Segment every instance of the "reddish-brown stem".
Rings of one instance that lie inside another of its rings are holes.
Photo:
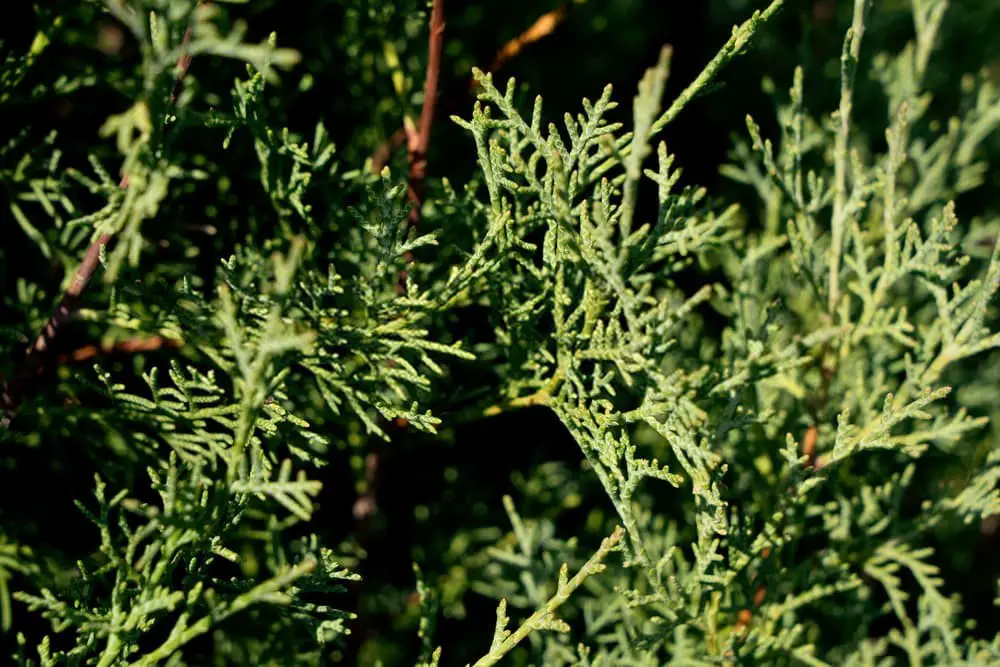
[[[426,172],[427,155],[437,98],[444,38],[444,0],[433,0],[429,26],[428,62],[426,69],[423,103],[418,125],[415,129],[408,125],[404,127],[407,143],[409,167],[408,174],[408,196],[412,205],[407,220],[407,231],[419,227]],[[400,271],[397,289],[401,294],[406,288],[407,268]],[[410,264],[413,260],[413,254],[408,251],[404,256],[405,263]]]
[[[808,427],[803,438],[802,453],[807,459],[806,466],[813,469],[816,465],[816,448],[818,437],[818,427],[814,424]]]
[[[427,154],[437,99],[444,38],[444,0],[433,0],[429,26],[428,60],[424,88],[424,96],[418,128],[406,128],[409,169],[408,175],[409,195],[412,205],[407,223],[409,229],[418,227],[420,220],[420,209],[423,198],[427,159]],[[407,257],[408,262],[413,258]]]
[[[46,352],[50,342],[78,308],[82,296],[98,267],[101,249],[111,242],[112,235],[104,232],[89,247],[70,285],[65,292],[61,301],[29,349],[24,363],[31,366],[37,356]],[[126,183],[123,178],[123,188]]]

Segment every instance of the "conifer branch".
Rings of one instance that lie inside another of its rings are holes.
[[[98,235],[88,248],[80,265],[57,306],[27,351],[10,381],[0,379],[0,408],[3,412],[0,427],[7,427],[15,411],[25,384],[33,375],[37,375],[44,363],[44,358],[52,342],[78,310],[84,294],[95,274],[103,253],[113,240],[113,234],[105,232]],[[169,102],[173,104],[190,67],[192,59],[186,51],[193,30],[189,24],[181,45],[181,53],[177,62],[177,78]],[[110,2],[105,4],[113,14],[132,28],[136,29],[135,23],[142,25],[142,21],[132,22],[127,21],[132,15],[125,6]],[[128,174],[123,174],[119,186],[123,191],[129,187]],[[199,4],[205,4],[203,0]]]
[[[845,227],[848,194],[847,189],[847,169],[849,146],[850,120],[853,103],[854,83],[867,14],[872,0],[854,0],[854,6],[852,24],[845,37],[841,61],[841,91],[839,107],[836,115],[837,127],[834,151],[834,200],[832,220],[829,297],[829,310],[834,313],[840,300],[840,266]]]
[[[112,285],[100,298],[84,291],[100,269],[63,256],[64,281],[44,310],[70,299],[49,337],[19,344],[37,360],[34,375],[108,354],[163,351],[72,375],[25,393],[12,436],[24,439],[0,463],[4,517],[0,524],[0,618],[19,664],[356,664],[417,657],[418,667],[438,667],[442,650],[491,666],[515,657],[531,664],[880,664],[903,656],[928,664],[1000,664],[1000,638],[980,631],[996,593],[954,577],[983,570],[980,562],[942,569],[940,545],[965,544],[1000,515],[998,420],[1000,249],[990,199],[963,195],[987,183],[1000,126],[1000,91],[986,73],[954,78],[937,39],[948,0],[913,0],[913,40],[893,55],[897,35],[855,26],[822,67],[796,68],[771,136],[751,118],[722,175],[753,189],[756,204],[742,209],[722,184],[688,185],[660,133],[751,40],[772,57],[793,58],[787,44],[753,37],[782,2],[765,2],[673,103],[662,104],[668,51],[641,81],[629,118],[612,119],[616,95],[609,86],[575,110],[521,109],[518,84],[476,71],[470,117],[456,118],[478,159],[476,172],[454,184],[425,173],[432,123],[441,113],[443,2],[425,0],[418,17],[400,16],[392,0],[375,0],[330,44],[321,30],[302,33],[310,71],[337,65],[337,52],[364,58],[342,80],[373,95],[348,110],[404,108],[397,144],[407,146],[407,176],[361,173],[351,150],[338,154],[323,118],[311,137],[274,122],[301,91],[266,86],[273,66],[293,60],[290,51],[244,41],[243,25],[187,0],[106,0],[140,41],[143,67],[100,65],[92,81],[145,92],[103,125],[125,160],[120,186],[85,138],[0,141],[0,182],[22,231],[6,255],[36,246],[48,260],[107,233],[106,287],[129,260],[143,286]],[[533,450],[524,466],[510,440],[534,435],[537,413],[479,425],[488,436],[470,443],[461,420],[540,405],[579,449],[575,462]],[[206,52],[249,64],[224,108],[225,91],[204,91],[208,112],[193,111],[175,76]],[[64,549],[53,525],[73,500],[99,529],[88,553]],[[554,8],[498,51],[494,70],[555,29],[575,1],[553,0]],[[394,50],[401,17],[421,48],[429,26],[427,73],[409,78]],[[510,530],[495,527],[489,507],[496,482],[513,484],[536,518],[522,518],[504,495]],[[226,229],[211,245],[185,236],[186,213],[197,201]],[[478,625],[478,595],[491,598],[489,643],[436,619],[464,611]],[[31,312],[45,295],[28,276],[15,276],[17,295],[3,306]],[[803,97],[828,71],[835,109],[816,117]],[[97,479],[96,506],[80,497],[78,480],[84,467],[113,477],[114,495]],[[351,474],[358,488],[331,489],[309,473],[325,465]],[[25,43],[20,57],[0,59],[0,89],[33,61]],[[408,554],[437,575],[401,591]],[[221,130],[242,144],[234,151],[206,152],[199,140]],[[374,62],[388,66],[394,93],[363,86]],[[849,108],[880,93],[888,100],[889,119]],[[58,163],[63,149],[90,157],[93,176]],[[403,428],[440,435],[441,448],[398,437]],[[433,235],[417,231],[422,197],[435,215]],[[474,466],[451,459],[453,444],[476,447]],[[0,111],[34,100],[34,89],[0,99]],[[946,119],[932,100],[954,92],[961,96]],[[409,251],[436,245],[417,277]],[[100,340],[71,340],[98,322],[108,329]],[[861,46],[880,53],[866,73],[857,64]],[[565,610],[569,597],[580,626],[568,640]],[[421,111],[407,103],[419,78],[425,87]],[[596,577],[611,550],[622,552],[612,571]],[[863,0],[835,9],[840,20],[870,3]],[[43,211],[56,224],[36,227],[30,217]],[[206,186],[170,186],[199,177]],[[20,342],[15,326],[0,335]],[[598,554],[579,552],[592,539]]]
[[[192,623],[180,622],[173,628],[169,636],[157,647],[137,660],[129,663],[130,667],[151,667],[161,663],[177,653],[180,648],[208,632],[227,619],[254,605],[264,602],[285,602],[289,599],[286,590],[292,584],[313,572],[317,566],[316,558],[308,557],[296,565],[286,567],[285,571],[280,572],[237,597],[227,604]],[[108,664],[113,664],[109,659]]]
[[[656,135],[667,125],[672,122],[685,106],[708,86],[725,66],[744,50],[760,26],[770,20],[782,8],[783,0],[773,0],[765,10],[754,12],[753,16],[741,25],[734,28],[729,39],[695,79],[681,92],[673,102],[656,120],[652,125],[649,132],[650,139]]]
[[[473,667],[489,667],[495,664],[533,632],[543,629],[568,630],[566,624],[555,617],[555,612],[588,577],[604,570],[606,566],[603,562],[607,555],[621,540],[625,533],[621,526],[616,526],[612,534],[604,539],[599,548],[572,578],[568,578],[565,564],[560,572],[560,579],[556,593],[542,607],[538,609],[513,632],[507,630],[506,600],[501,600],[497,610],[497,621],[493,641],[489,652],[474,663]]]
[[[443,0],[433,0],[429,26],[428,62],[426,70],[422,108],[418,124],[414,127],[411,122],[406,124],[409,170],[408,174],[409,194],[412,204],[407,224],[410,229],[417,229],[420,221],[420,209],[423,199],[428,149],[437,100],[445,29]]]
[[[410,201],[410,210],[407,217],[404,238],[419,227],[426,172],[427,156],[437,99],[444,39],[444,0],[433,0],[429,21],[428,58],[425,75],[424,94],[420,118],[416,124],[409,116],[404,118],[403,132],[407,142],[409,168],[407,196]],[[369,550],[372,537],[372,520],[378,509],[378,494],[383,452],[383,444],[377,439],[364,460],[365,483],[363,491],[355,501],[352,512],[358,530],[357,541],[363,553]],[[366,633],[363,627],[356,627],[349,639],[347,650],[348,660],[353,662],[365,638]],[[396,287],[399,294],[405,294],[406,289],[407,271],[405,267],[400,270]],[[413,261],[412,251],[408,250],[403,254],[405,265]],[[404,428],[407,424],[406,419],[399,419],[396,423]],[[381,159],[389,159],[390,147]],[[358,600],[362,594],[358,590]]]

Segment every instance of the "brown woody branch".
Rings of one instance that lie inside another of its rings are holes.
[[[434,0],[429,21],[428,63],[425,76],[424,95],[419,124],[406,123],[376,149],[372,156],[372,170],[377,174],[385,167],[394,151],[405,143],[408,151],[408,196],[412,205],[407,221],[407,229],[419,227],[426,172],[427,154],[437,101],[445,27],[443,0]],[[565,4],[542,15],[526,30],[505,44],[497,53],[488,69],[489,73],[497,71],[526,46],[552,33],[568,14],[569,4]],[[379,453],[375,450],[365,460],[365,490],[358,498],[354,507],[354,517],[361,525],[359,542],[366,543],[370,518],[377,510],[375,494],[380,460]],[[445,100],[441,106],[452,109],[463,96],[475,86],[475,80],[470,78],[465,89]],[[407,271],[402,269],[397,287],[401,293],[405,289]],[[405,419],[397,419],[396,426],[403,429],[407,425]],[[412,253],[408,253],[403,259],[408,263],[413,261]]]
[[[427,156],[437,99],[444,39],[444,0],[433,0],[429,24],[428,60],[425,74],[424,97],[418,126],[414,126],[411,122],[404,123],[404,127],[393,135],[394,140],[405,138],[407,143],[409,167],[408,174],[408,196],[411,202],[411,207],[407,221],[407,231],[418,228],[420,221],[420,209],[423,198],[426,173]],[[377,512],[376,493],[380,457],[376,448],[365,460],[366,482],[365,490],[355,503],[354,512],[355,518],[365,526],[371,514]],[[407,268],[400,271],[397,289],[401,294],[406,289]],[[413,254],[408,251],[403,257],[407,265],[413,261]],[[395,424],[401,428],[407,427],[406,419],[398,419]],[[391,147],[386,151],[385,160],[391,152]]]

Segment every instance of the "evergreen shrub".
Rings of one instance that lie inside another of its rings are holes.
[[[662,47],[632,93],[608,86],[574,107],[553,109],[509,72],[544,70],[546,44],[585,31],[580,71],[603,71],[618,45],[652,36],[641,2],[477,3],[359,0],[291,3],[176,0],[16,3],[0,69],[2,423],[0,433],[0,650],[18,665],[588,665],[1000,665],[1000,400],[1000,331],[994,297],[1000,284],[999,67],[975,38],[997,34],[1000,12],[975,1],[706,3],[695,10],[707,36],[738,11],[743,18],[700,72],[679,82],[670,67],[693,68],[682,48]],[[711,180],[703,186],[681,172],[687,158]],[[483,61],[482,36],[507,44]],[[761,113],[760,82],[778,113]]]

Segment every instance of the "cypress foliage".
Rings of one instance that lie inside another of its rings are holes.
[[[746,16],[700,73],[675,87],[667,46],[628,96],[609,86],[574,110],[553,114],[501,69],[577,15],[608,18],[616,9],[564,5],[548,11],[503,47],[486,70],[468,66],[474,53],[445,32],[473,23],[475,9],[411,2],[306,3],[301,16],[316,23],[292,35],[264,33],[275,6],[187,0],[107,0],[102,3],[38,3],[22,18],[32,38],[7,44],[0,69],[3,325],[0,502],[0,646],[21,665],[541,664],[545,665],[1000,664],[997,520],[1000,515],[999,348],[1000,220],[995,216],[1000,90],[988,66],[970,73],[947,30],[1000,19],[996,12],[938,0],[801,7],[775,0]],[[845,26],[837,58],[795,67],[786,83],[763,86],[778,100],[774,118],[747,115],[712,188],[688,182],[670,146],[683,115],[712,100],[741,57],[803,60],[775,36],[789,17],[822,10]],[[81,127],[53,130],[38,116],[69,99]],[[330,94],[324,114],[302,112]]]

